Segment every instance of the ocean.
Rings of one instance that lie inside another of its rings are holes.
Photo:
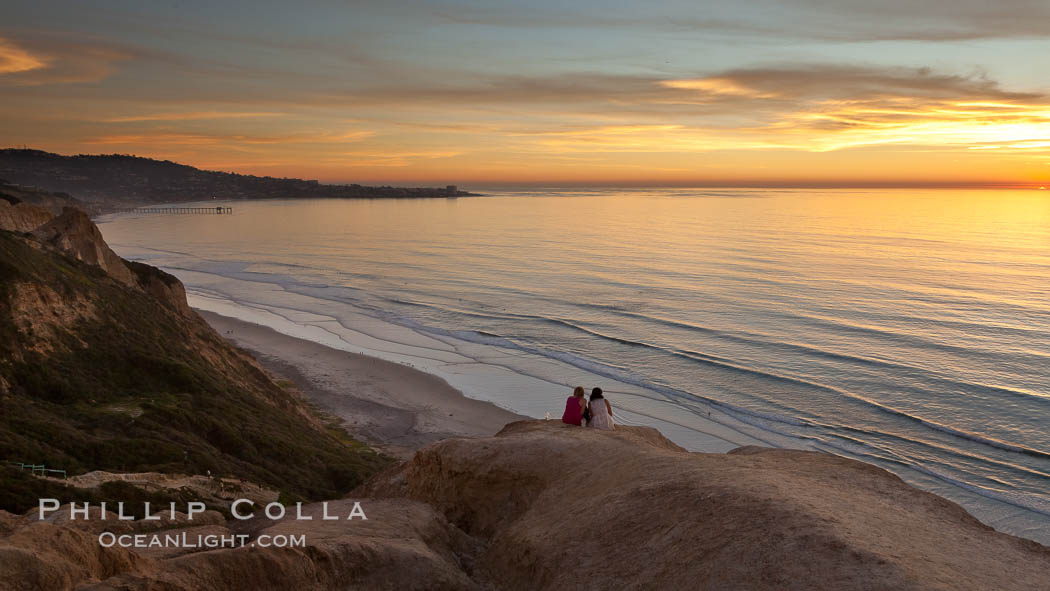
[[[104,237],[121,256],[158,265],[184,281],[192,305],[342,349],[383,357],[439,375],[467,394],[533,417],[559,416],[572,386],[603,387],[620,423],[652,425],[688,450],[722,452],[741,445],[767,445],[822,451],[876,464],[925,489],[953,500],[996,529],[1050,544],[1050,198],[1046,191],[922,190],[725,190],[677,189],[493,189],[481,197],[451,199],[207,202],[234,207],[234,215],[115,215],[100,220]]]

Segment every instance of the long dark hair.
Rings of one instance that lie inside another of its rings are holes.
[[[590,400],[603,399],[603,390],[599,387],[593,388],[591,393]]]

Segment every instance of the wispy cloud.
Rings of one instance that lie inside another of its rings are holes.
[[[657,2],[618,6],[619,10],[599,13],[570,3],[539,11],[532,4],[499,5],[488,1],[465,10],[461,4],[420,3],[413,0],[399,0],[417,11],[427,11],[435,18],[458,25],[518,28],[561,28],[601,30],[684,32],[737,37],[751,35],[767,39],[851,42],[889,41],[913,41],[944,42],[981,39],[1044,39],[1050,36],[1050,30],[1044,24],[1050,20],[1050,5],[1044,2],[1025,0],[1002,0],[992,3],[982,0],[954,0],[949,6],[936,2],[915,2],[911,0],[885,0],[878,2],[863,0],[753,0],[745,5],[749,10],[735,10],[710,6],[698,11],[698,5]]]
[[[450,158],[462,155],[463,151],[445,150],[422,151],[378,150],[365,150],[344,152],[337,157],[323,159],[327,163],[353,167],[404,167],[413,165],[422,160],[429,160]]]
[[[17,73],[40,69],[46,67],[47,63],[43,57],[35,55],[4,38],[0,37],[0,75]]]
[[[799,65],[741,69],[734,69],[694,81],[686,81],[679,87],[688,88],[690,83],[699,85],[711,81],[714,88],[727,87],[737,91],[721,93],[758,98],[788,97],[793,98],[874,98],[895,96],[967,99],[971,101],[1028,100],[1039,98],[1038,94],[1005,91],[993,80],[982,74],[967,76],[938,73],[928,68],[879,67],[843,64],[805,64]]]
[[[742,84],[728,77],[709,77],[707,78],[664,80],[658,83],[666,88],[698,91],[704,95],[725,96],[738,96],[754,98],[775,98],[779,95],[775,92],[764,92]]]
[[[535,146],[556,152],[700,152],[718,150],[792,150],[820,152],[890,144],[963,148],[993,143],[999,149],[1038,149],[1050,123],[1050,98],[1039,94],[1006,91],[988,77],[938,74],[926,69],[882,68],[820,64],[801,67],[731,70],[702,77],[648,82],[649,87],[631,95],[619,94],[620,102],[604,106],[605,120],[620,118],[624,123],[577,124],[567,127],[510,132],[511,136],[533,136]],[[638,88],[636,80],[620,87]]]
[[[111,123],[146,122],[153,121],[183,121],[225,119],[261,118],[280,117],[287,113],[271,112],[241,112],[219,111],[199,111],[195,112],[161,113],[106,118],[102,122]]]
[[[0,37],[0,85],[32,87],[45,85],[96,82],[105,79],[115,72],[118,64],[131,58],[127,51],[106,43],[80,42],[46,36],[29,44],[17,45]]]
[[[294,170],[390,169],[388,179],[415,174],[407,169],[472,171],[561,170],[566,177],[582,171],[687,171],[732,161],[748,175],[756,168],[748,159],[778,160],[788,174],[805,167],[814,175],[832,174],[819,162],[848,162],[866,174],[874,167],[864,153],[933,154],[952,175],[951,158],[1031,162],[1049,152],[1050,87],[1034,73],[1049,63],[1037,49],[1050,37],[1050,2],[957,0],[950,6],[901,0],[767,0],[730,4],[654,0],[603,10],[592,4],[490,2],[485,0],[393,0],[381,3],[319,3],[308,27],[290,18],[299,8],[226,9],[244,16],[236,25],[181,7],[145,4],[135,11],[69,5],[53,19],[27,2],[0,26],[0,125],[7,136],[70,152],[98,146],[200,162],[231,162]],[[904,158],[883,165],[885,174],[895,174]],[[833,55],[837,63],[812,63]]]
[[[205,134],[168,132],[150,132],[126,134],[108,134],[87,139],[84,143],[96,145],[143,146],[186,145],[265,145],[302,144],[337,144],[357,142],[373,136],[375,132],[368,130],[361,130],[338,133],[308,133],[281,135]]]

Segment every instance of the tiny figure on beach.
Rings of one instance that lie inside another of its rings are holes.
[[[562,420],[565,423],[573,425],[582,426],[585,411],[587,403],[585,397],[585,389],[581,386],[577,386],[570,397],[566,401],[566,405]]]
[[[602,389],[596,386],[592,391],[587,407],[590,417],[588,424],[591,427],[599,429],[608,430],[614,429],[614,420],[612,414],[611,404],[604,398]]]

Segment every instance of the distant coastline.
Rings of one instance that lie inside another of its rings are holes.
[[[0,149],[0,179],[12,184],[34,187],[45,191],[66,193],[97,208],[99,213],[132,206],[219,200],[352,198],[377,199],[452,198],[479,195],[450,184],[444,187],[410,187],[368,186],[356,184],[325,184],[315,180],[261,176],[203,170],[183,164],[128,155],[63,155],[32,149],[9,149]]]

